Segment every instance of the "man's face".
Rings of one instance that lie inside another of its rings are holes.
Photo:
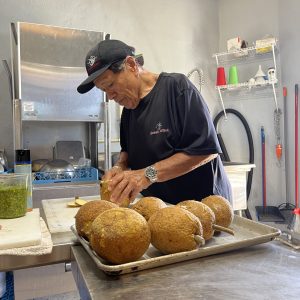
[[[133,109],[137,107],[139,102],[139,98],[138,93],[139,92],[138,85],[137,76],[136,78],[135,73],[130,66],[125,63],[124,70],[114,74],[111,70],[107,70],[101,75],[97,78],[94,81],[95,86],[103,91],[107,94],[108,98],[129,109]]]

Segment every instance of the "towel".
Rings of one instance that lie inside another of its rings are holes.
[[[43,255],[48,254],[52,252],[53,244],[51,237],[51,235],[43,219],[41,218],[40,217],[41,233],[42,237],[41,240],[41,244],[39,245],[16,248],[15,248],[0,250],[0,255],[13,255],[20,256],[39,255]]]

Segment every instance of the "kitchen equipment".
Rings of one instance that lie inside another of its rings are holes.
[[[267,242],[273,240],[275,237],[280,235],[280,230],[269,226],[240,217],[235,215],[231,227],[236,234],[233,236],[222,234],[218,236],[214,236],[211,240],[207,241],[203,247],[195,250],[172,254],[167,255],[163,255],[151,245],[141,259],[137,261],[129,263],[117,265],[113,265],[109,264],[97,255],[95,253],[90,247],[88,242],[84,239],[78,236],[74,225],[71,226],[71,230],[85,249],[95,263],[98,268],[110,275],[119,275],[171,264],[188,260],[226,252],[250,246]]]
[[[32,168],[30,154],[30,150],[26,149],[19,149],[15,151],[15,161],[14,172],[17,174],[27,174],[28,178],[28,183],[27,202],[27,210],[32,210],[33,206],[32,197]]]
[[[83,168],[74,168],[74,172],[68,171],[63,171],[58,173],[56,172],[37,172],[33,173],[33,179],[34,177],[33,184],[35,185],[39,184],[48,185],[48,188],[55,188],[53,184],[60,183],[80,183],[90,185],[92,182],[99,185],[98,182],[99,178],[98,169],[91,167],[85,167]]]
[[[193,74],[197,74],[198,80],[198,89],[200,92],[200,93],[202,92],[202,88],[205,82],[204,81],[204,73],[202,69],[197,67],[192,69],[187,73],[186,77],[187,76],[191,81],[191,77]]]
[[[6,291],[6,272],[0,272],[0,298],[3,297]]]
[[[276,44],[276,40],[273,36],[269,35],[267,35],[267,36],[260,40],[256,40],[255,43],[256,53],[267,53],[272,51],[272,46]]]
[[[286,197],[286,202],[279,205],[279,209],[286,219],[288,224],[290,224],[293,217],[293,211],[295,207],[294,204],[292,204],[290,200],[290,196],[288,188],[288,185],[286,184],[286,189],[285,193]],[[287,111],[287,87],[283,87],[283,93],[284,101],[283,105],[284,125],[284,142],[285,152],[287,155],[288,151],[288,144],[287,140],[288,134],[287,130],[288,126]],[[285,183],[289,182],[289,176],[290,176],[288,172],[285,172]],[[285,170],[289,169],[288,168],[288,161],[289,160],[285,159]]]
[[[83,145],[81,141],[57,141],[55,146],[54,149],[54,158],[57,159],[61,159],[65,160],[69,162],[74,166],[78,165],[80,158],[85,158],[85,153]]]
[[[217,70],[217,76],[216,85],[219,86],[226,85],[226,80],[225,71],[224,67],[218,67]]]
[[[299,201],[298,203],[299,198],[298,173],[298,163],[299,165],[298,158],[298,84],[296,84],[295,87],[295,164],[294,162],[295,168],[295,207],[298,208],[299,206]]]
[[[68,198],[46,199],[42,200],[42,206],[46,217],[47,223],[50,233],[66,232],[70,232],[70,228],[75,222],[74,218],[76,214],[80,207],[68,207],[68,203],[75,200],[75,197],[72,198]],[[95,196],[80,196],[80,200],[81,199],[88,201],[95,200],[99,200],[101,196],[97,195]]]
[[[283,243],[297,250],[300,249],[300,208],[295,208],[293,212],[293,216],[292,221],[289,225],[288,228],[290,230],[282,232],[282,234],[280,237],[276,238]]]
[[[41,169],[40,172],[50,173],[55,174],[56,179],[65,178],[70,178],[74,177],[74,172],[75,170],[72,164],[65,160],[61,159],[54,159],[45,164]]]
[[[14,144],[21,148],[25,147],[30,149],[32,160],[40,158],[58,158],[65,159],[76,165],[80,157],[75,161],[64,156],[53,157],[53,147],[57,141],[81,141],[93,168],[98,168],[98,132],[104,120],[104,93],[98,89],[92,89],[88,95],[79,94],[74,86],[86,77],[86,71],[83,60],[89,50],[98,42],[105,39],[107,35],[102,32],[23,22],[11,23],[11,39],[13,95],[13,99],[19,101],[20,114],[14,109]],[[103,143],[107,143],[106,138]]]
[[[37,160],[33,160],[32,163],[32,171],[35,172],[39,172],[44,165],[50,161],[49,159],[35,159]]]
[[[265,135],[264,128],[262,125],[261,130],[261,134],[262,158],[262,183],[263,191],[262,189],[263,201],[263,206],[266,207],[266,166],[265,149]]]
[[[251,190],[253,174],[253,167],[255,167],[254,162],[254,145],[251,130],[247,121],[243,115],[238,111],[234,109],[229,108],[224,111],[219,112],[216,116],[213,121],[215,127],[218,134],[218,138],[221,146],[222,152],[227,153],[225,145],[223,142],[223,139],[219,139],[219,135],[218,124],[220,120],[220,119],[223,115],[224,114],[226,120],[226,117],[225,112],[230,113],[236,116],[241,122],[242,123],[246,133],[248,142],[249,150],[249,167],[250,167],[248,171],[247,178],[246,191],[243,192],[243,194],[246,193],[245,214],[247,218],[252,219],[249,209],[247,207],[247,201],[248,201]],[[229,162],[230,160],[228,154],[227,154],[228,160]],[[221,145],[224,144],[223,146]]]
[[[278,207],[274,206],[267,206],[266,181],[266,161],[265,140],[265,133],[264,126],[261,126],[261,141],[262,163],[262,191],[263,205],[261,206],[256,206],[257,217],[259,221],[266,222],[284,222],[285,220]]]
[[[24,216],[19,218],[13,219],[0,219],[1,230],[0,231],[0,249],[7,249],[38,245],[41,243],[40,215],[39,209],[34,209],[30,212],[26,212],[28,213]]]
[[[90,168],[91,166],[91,160],[87,158],[81,157],[78,162],[77,168]]]
[[[17,218],[25,215],[27,210],[27,205],[28,183],[28,174],[4,174],[0,176],[0,218],[3,219]]]
[[[230,67],[229,70],[229,84],[238,84],[239,80],[238,79],[238,74],[236,65],[234,65]]]
[[[300,208],[295,208],[293,212],[294,214],[293,220],[291,224],[291,232],[300,236]]]
[[[268,80],[271,81],[276,81],[277,77],[276,79],[276,69],[274,67],[270,67],[270,69],[269,67],[267,72],[268,76]]]
[[[256,84],[264,84],[265,82],[265,78],[266,74],[263,71],[261,66],[260,64],[257,72],[255,76],[254,76]]]
[[[5,172],[8,168],[8,164],[7,157],[6,157],[4,149],[0,149],[0,166],[1,164]]]
[[[282,112],[280,108],[278,108],[274,110],[274,127],[275,135],[277,143],[276,142],[275,150],[276,156],[279,162],[280,162],[282,155],[282,147],[280,129],[280,124]]]

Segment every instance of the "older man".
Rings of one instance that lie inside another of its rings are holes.
[[[109,180],[109,188],[112,192],[111,197],[112,201],[119,203],[126,198],[135,199],[138,193],[148,196],[156,196],[167,202],[175,204],[183,200],[192,199],[200,201],[205,197],[214,194],[221,195],[230,200],[231,196],[231,188],[219,155],[221,151],[211,117],[207,106],[198,90],[183,74],[162,72],[158,74],[146,70],[143,66],[143,56],[135,54],[135,49],[119,40],[104,40],[99,43],[87,54],[85,63],[88,77],[77,89],[79,93],[86,93],[95,86],[107,93],[108,97],[124,107],[122,114],[120,131],[121,149],[119,160],[114,167],[105,173],[104,179]]]

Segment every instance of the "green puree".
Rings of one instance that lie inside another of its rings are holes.
[[[27,190],[25,186],[21,185],[7,186],[9,185],[0,185],[0,218],[4,219],[7,218],[13,218],[20,217],[25,215],[27,210]]]

